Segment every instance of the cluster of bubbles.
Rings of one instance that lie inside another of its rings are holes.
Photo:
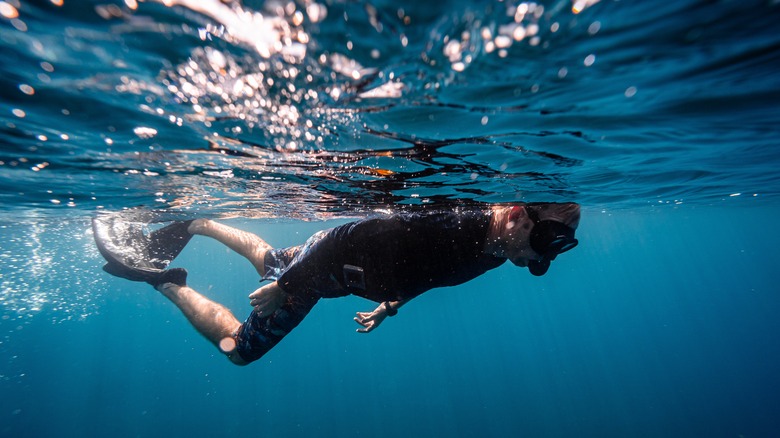
[[[180,126],[189,121],[202,122],[209,130],[215,122],[235,122],[224,131],[234,136],[258,127],[264,131],[266,137],[279,151],[296,151],[304,145],[320,148],[328,126],[343,126],[352,120],[347,113],[341,111],[325,114],[320,103],[323,98],[336,100],[345,95],[350,82],[360,79],[367,71],[358,63],[339,53],[326,53],[311,57],[309,48],[315,45],[307,28],[315,26],[329,15],[325,5],[309,0],[298,2],[265,2],[262,12],[250,9],[237,1],[203,0],[160,0],[146,2],[160,4],[166,7],[191,10],[202,16],[201,27],[194,29],[184,23],[178,31],[170,26],[166,32],[196,34],[205,44],[192,50],[188,60],[173,68],[164,70],[158,84],[123,74],[115,87],[100,79],[88,80],[79,86],[95,87],[106,91],[147,97],[138,107],[142,112],[169,118],[171,123]],[[122,4],[95,5],[95,14],[108,21],[122,20],[125,24],[114,28],[119,32],[129,32],[149,25],[141,1],[124,0]],[[19,0],[0,1],[0,15],[23,34],[30,29],[19,13],[25,7]],[[168,96],[189,107],[186,116],[177,115],[171,108],[155,107],[152,103]],[[141,141],[157,136],[157,129],[139,125],[133,132]],[[41,82],[48,83],[55,66],[48,60],[41,63]],[[37,93],[32,84],[21,83],[18,90],[30,97]],[[12,108],[12,114],[23,120],[29,114],[22,108]],[[115,145],[114,131],[103,136],[107,147]],[[105,60],[120,68],[128,66],[123,61],[107,56]],[[41,143],[52,140],[52,135],[40,134],[35,139]],[[33,51],[43,56],[47,49],[32,39],[39,47]],[[62,132],[56,140],[68,141],[71,136]],[[64,6],[63,1],[52,1],[53,6]]]
[[[210,129],[216,122],[237,121],[229,130],[229,134],[234,136],[257,127],[264,129],[269,140],[276,141],[274,145],[279,151],[295,151],[302,142],[321,145],[325,128],[304,117],[301,110],[303,103],[314,109],[319,97],[317,91],[295,86],[296,81],[301,73],[297,65],[272,61],[247,66],[230,54],[211,47],[196,48],[189,60],[172,71],[164,81],[170,91],[180,102],[190,104],[193,112],[187,117],[191,120],[201,122]],[[313,80],[309,73],[307,81]]]
[[[85,318],[96,311],[100,294],[105,288],[95,262],[100,259],[90,233],[81,221],[76,224],[66,220],[55,223],[32,220],[26,224],[0,225],[4,243],[0,253],[0,304],[2,325],[10,327],[12,331],[20,329],[28,320],[43,311],[55,322]]]
[[[459,34],[444,36],[442,52],[454,72],[462,72],[472,63],[478,53],[495,54],[502,59],[510,55],[509,49],[514,45],[522,43],[532,47],[543,45],[542,26],[548,26],[543,30],[556,34],[561,28],[561,22],[549,18],[559,17],[568,2],[558,2],[548,9],[541,3],[523,1],[516,3],[511,1],[503,4],[503,17],[486,23],[477,21]],[[601,0],[571,0],[571,13],[576,15]],[[591,35],[597,32],[600,24],[596,22],[588,29]],[[595,57],[584,61],[587,66],[593,63]]]
[[[306,29],[326,18],[328,10],[324,5],[309,1],[300,5],[292,2],[268,4],[264,12],[250,11],[235,3],[177,0],[163,2],[167,5],[185,6],[217,21],[198,30],[198,36],[205,41],[224,40],[232,44],[229,50],[221,50],[213,44],[193,49],[190,58],[167,73],[162,82],[176,100],[191,107],[190,120],[202,122],[207,128],[215,128],[215,124],[228,124],[227,134],[234,137],[257,128],[262,131],[264,140],[281,152],[294,152],[300,149],[322,149],[324,137],[330,134],[329,127],[351,124],[350,112],[324,110],[323,99],[339,100],[350,82],[358,80],[367,72],[361,65],[339,53],[324,53],[312,58],[310,54],[311,36]],[[240,56],[234,46],[249,48],[254,52]]]

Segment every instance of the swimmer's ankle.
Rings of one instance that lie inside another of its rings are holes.
[[[188,273],[185,268],[174,268],[162,272],[160,275],[151,278],[146,282],[159,290],[167,285],[186,286],[186,282]]]
[[[152,287],[156,290],[164,295],[168,295],[172,292],[171,288],[177,288],[181,287],[173,283],[162,283]]]

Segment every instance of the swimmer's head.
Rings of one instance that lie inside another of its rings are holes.
[[[519,227],[511,233],[519,236],[524,243],[510,258],[515,265],[528,268],[531,273],[536,276],[544,275],[549,268],[550,264],[557,256],[574,248],[578,243],[574,235],[580,219],[580,206],[571,202],[561,204],[528,204],[510,207],[510,211],[507,228]]]

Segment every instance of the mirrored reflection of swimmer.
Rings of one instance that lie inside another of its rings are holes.
[[[108,261],[104,270],[120,277],[149,283],[177,306],[199,332],[220,349],[234,364],[243,365],[259,359],[299,324],[319,300],[353,294],[380,303],[373,311],[356,313],[355,321],[362,326],[356,331],[364,333],[372,331],[411,299],[433,288],[462,284],[510,260],[515,265],[528,268],[533,275],[543,275],[557,255],[572,249],[578,243],[574,236],[581,215],[577,203],[529,204],[461,209],[428,213],[401,213],[361,220],[316,233],[305,244],[276,250],[258,236],[206,219],[175,223],[147,235],[137,231],[119,237],[115,231],[119,222],[96,218],[92,223],[99,249]],[[214,238],[248,259],[263,279],[272,281],[248,295],[254,309],[243,324],[225,307],[208,299],[186,285],[187,271],[181,268],[165,269],[170,260],[181,251],[193,234]]]

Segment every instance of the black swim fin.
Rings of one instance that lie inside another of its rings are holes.
[[[148,237],[148,246],[147,250],[152,262],[160,264],[163,268],[168,266],[173,259],[181,252],[193,236],[187,231],[192,220],[186,221],[178,221],[150,233]]]
[[[191,236],[187,231],[190,221],[177,222],[145,235],[138,224],[124,221],[112,216],[104,216],[92,219],[93,233],[98,249],[108,263],[102,268],[109,274],[133,281],[143,281],[156,286],[166,282],[170,282],[184,286],[186,282],[186,270],[179,268],[165,270],[172,260],[177,256],[190,240]]]

